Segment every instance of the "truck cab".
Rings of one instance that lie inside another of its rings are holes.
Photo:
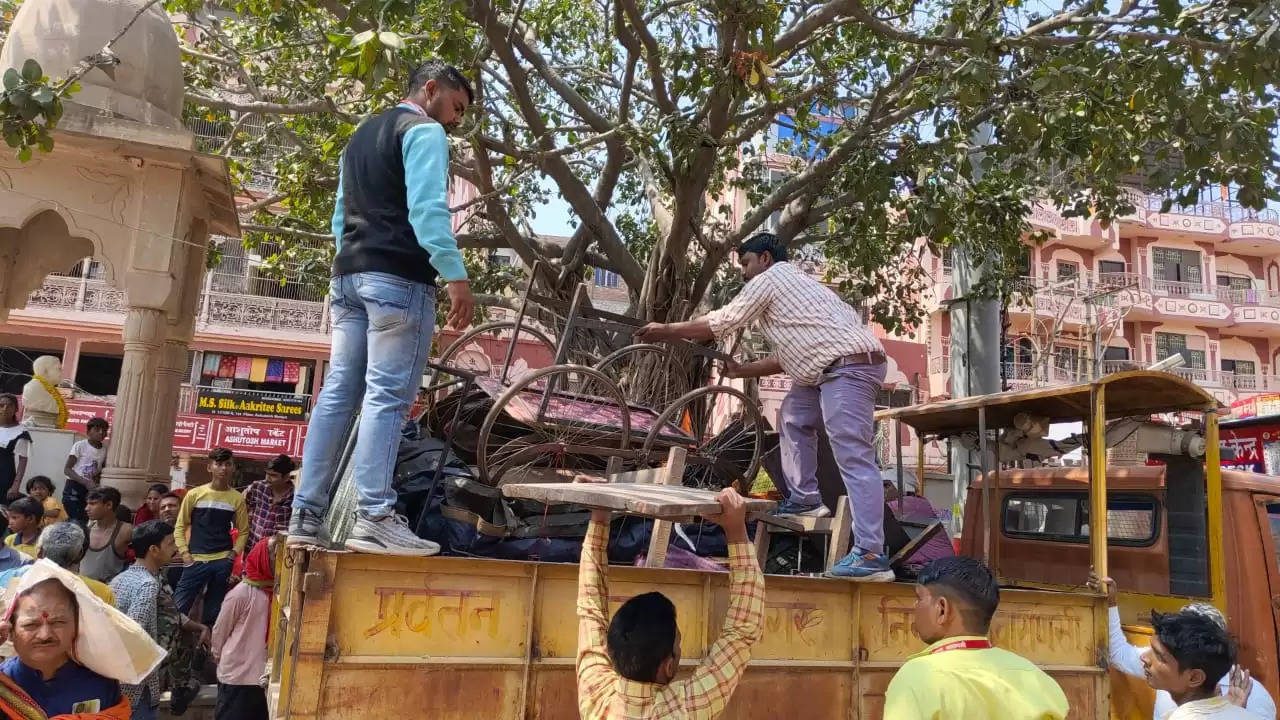
[[[1210,602],[1210,553],[1205,541],[1208,522],[1203,477],[1199,464],[1176,460],[1160,466],[1107,467],[1107,552],[1110,575],[1118,583],[1121,621],[1132,643],[1146,646],[1150,636],[1149,611],[1196,600]],[[998,577],[1018,578],[1020,584],[1059,588],[1084,586],[1091,563],[1089,549],[1089,470],[1078,466],[1006,470],[974,483],[965,500],[966,527],[976,527],[980,517],[982,482],[994,480],[991,499],[1000,519],[993,536],[991,561]],[[1280,477],[1223,469],[1222,473],[1221,544],[1226,575],[1226,613],[1230,631],[1238,644],[1240,661],[1275,699],[1280,690]],[[1111,671],[1112,718],[1151,718],[1154,694],[1141,679]],[[982,556],[982,534],[963,535],[959,548],[964,554]]]

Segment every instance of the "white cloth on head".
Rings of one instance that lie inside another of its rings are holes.
[[[47,580],[55,580],[74,593],[78,607],[77,635],[74,648],[74,660],[98,674],[125,684],[138,684],[163,662],[165,652],[138,623],[97,597],[79,577],[46,559],[40,559],[4,591],[5,617],[11,617],[18,597],[23,591]]]

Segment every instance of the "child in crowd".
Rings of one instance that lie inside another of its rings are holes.
[[[11,533],[5,540],[5,544],[25,554],[34,560],[38,554],[37,544],[45,511],[43,505],[36,499],[29,497],[22,497],[9,504],[7,514]]]
[[[68,516],[61,502],[53,496],[55,488],[51,479],[42,475],[37,475],[28,480],[26,489],[29,496],[41,502],[45,512],[41,526],[46,527],[55,523],[67,520]]]
[[[81,563],[81,573],[107,584],[126,567],[134,526],[120,520],[117,513],[121,500],[121,493],[114,487],[96,487],[88,493],[86,511],[90,520],[88,549]]]
[[[18,400],[13,394],[0,394],[0,499],[11,501],[19,497],[22,483],[31,451],[31,438],[26,428],[18,423]]]
[[[99,484],[106,457],[105,439],[110,428],[106,420],[100,417],[94,417],[88,422],[86,428],[87,439],[78,441],[72,447],[64,469],[68,481],[64,487],[62,500],[68,515],[81,524],[86,524],[88,519],[85,509],[88,491]]]
[[[246,556],[245,579],[227,594],[212,633],[212,653],[217,663],[218,692],[214,720],[269,720],[268,704],[262,681],[265,672],[270,613],[274,583],[272,563],[272,537],[266,537],[259,541]]]

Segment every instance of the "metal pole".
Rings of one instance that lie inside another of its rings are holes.
[[[894,420],[895,444],[895,448],[898,500],[898,519],[902,520],[904,501],[904,478],[903,457],[901,441],[901,420]]]
[[[982,498],[982,510],[984,539],[983,540],[983,562],[990,564],[990,506],[991,484],[987,475],[987,419],[985,406],[980,406],[978,410],[979,428],[979,457],[978,466],[983,485]]]
[[[1090,482],[1090,528],[1089,533],[1091,564],[1099,577],[1108,577],[1107,546],[1107,502],[1105,385],[1099,383],[1094,385],[1089,420]]]
[[[951,322],[951,398],[999,393],[1001,389],[1000,304],[996,298],[974,297],[974,293],[986,271],[987,265],[985,259],[972,257],[962,246],[953,250]],[[985,463],[985,458],[975,463],[971,452],[956,446],[951,468],[953,477],[953,537],[958,537],[962,531],[964,501],[973,467]],[[984,122],[973,134],[970,141],[971,148],[979,148],[992,142],[995,126]],[[981,163],[985,153],[979,149],[970,155],[973,182],[980,181],[984,173]]]
[[[515,320],[512,337],[509,342],[503,365],[502,373],[499,379],[501,384],[505,385],[518,342],[518,336],[521,329],[529,301],[528,296],[533,290],[537,274],[542,266],[542,260],[537,260],[531,267],[529,279],[523,295],[520,307]]]
[[[1226,608],[1226,581],[1223,521],[1223,509],[1218,416],[1213,410],[1204,413],[1205,436],[1206,496],[1208,512],[1206,529],[1209,543],[1210,579],[1211,594],[1214,604],[1221,608]]]
[[[552,365],[559,365],[563,363],[568,350],[568,345],[573,328],[574,322],[585,294],[585,283],[579,283],[575,291],[566,319],[566,325],[557,349]],[[540,421],[546,411],[551,397],[555,393],[556,377],[554,373],[547,376],[547,380],[539,406],[535,421]]]

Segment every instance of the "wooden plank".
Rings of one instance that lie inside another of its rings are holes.
[[[759,566],[763,572],[767,562],[770,542],[770,526],[762,520],[756,524],[755,535],[753,542],[755,551]]]
[[[889,563],[892,568],[907,559],[913,553],[925,544],[936,535],[943,530],[943,526],[941,522],[934,522],[928,526],[925,530],[913,538],[894,555],[890,558]]]
[[[830,517],[817,517],[786,515],[771,515],[760,520],[778,529],[796,533],[813,534],[830,534],[834,527],[834,519]]]
[[[851,508],[847,497],[842,496],[837,499],[837,508],[832,523],[834,527],[830,535],[827,556],[827,569],[829,569],[849,552],[851,536]]]
[[[645,567],[664,567],[672,526],[671,521],[658,519],[654,522],[645,563]],[[684,447],[672,447],[669,452],[668,461],[657,478],[649,481],[664,486],[669,486],[682,482],[687,451]]]
[[[506,497],[533,500],[549,504],[574,504],[658,519],[674,520],[719,513],[720,507],[714,491],[679,486],[655,485],[571,483],[522,484],[503,485],[502,490]],[[748,515],[766,513],[777,505],[772,501],[745,497]]]

